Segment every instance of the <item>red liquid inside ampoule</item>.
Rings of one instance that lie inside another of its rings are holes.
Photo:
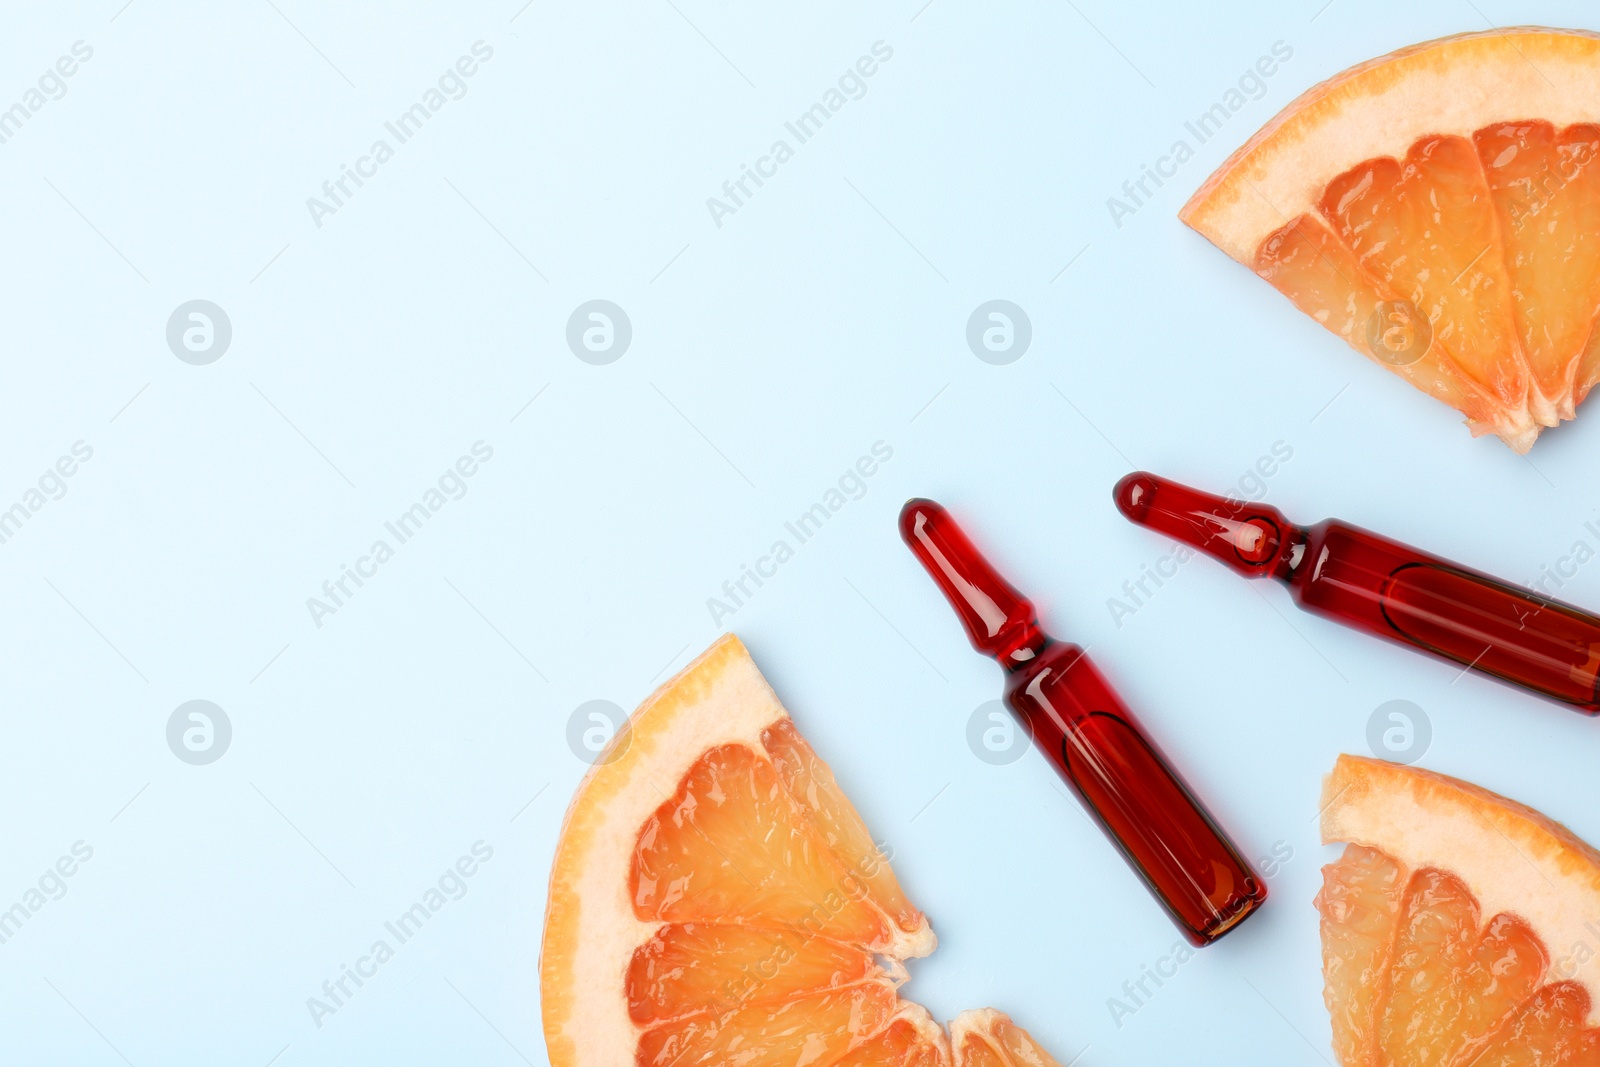
[[[1600,617],[1335,519],[1299,529],[1272,507],[1213,496],[1143,472],[1125,477],[1116,488],[1116,502],[1126,516],[1207,552],[1249,577],[1273,576],[1287,584],[1294,600],[1306,609],[1522,687],[1590,714],[1600,713]]]
[[[1053,640],[1039,628],[1033,606],[998,575],[937,503],[912,499],[901,512],[901,534],[933,576],[963,622],[975,647],[999,661],[1008,673],[1004,697],[1035,742],[1193,944],[1210,944],[1255,911],[1265,899],[1267,890],[1078,646]]]

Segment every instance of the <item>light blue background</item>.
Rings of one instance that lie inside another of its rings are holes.
[[[906,990],[941,1017],[993,1004],[1079,1064],[1318,1062],[1329,1054],[1313,898],[1327,857],[1314,826],[1320,778],[1340,751],[1365,752],[1368,716],[1391,698],[1425,708],[1435,733],[1424,763],[1525,800],[1599,841],[1592,721],[1293,611],[1284,593],[1195,561],[1119,628],[1105,603],[1167,548],[1114,513],[1109,487],[1133,465],[1225,490],[1281,440],[1294,455],[1269,482],[1269,499],[1303,522],[1335,514],[1518,580],[1532,579],[1590,534],[1599,415],[1548,435],[1525,461],[1353,353],[1175,220],[1176,209],[1224,156],[1301,90],[1351,64],[1417,40],[1501,23],[1593,24],[1587,4],[1346,0],[1215,5],[824,3],[777,9],[703,0],[403,5],[113,0],[7,9],[0,34],[0,106],[10,106],[78,39],[94,56],[0,151],[5,323],[0,506],[10,506],[78,439],[95,455],[0,551],[5,742],[0,749],[0,908],[81,839],[95,855],[0,951],[0,1061],[73,1064],[543,1063],[536,967],[548,865],[566,801],[586,769],[564,740],[571,711],[592,698],[632,706],[718,634],[705,604],[880,439],[894,458],[731,620],[808,736],[832,764],[942,938]],[[1039,605],[1051,630],[1084,643],[1252,858],[1292,848],[1262,914],[1192,961],[1119,1027],[1106,1002],[1173,946],[1177,934],[1037,756],[990,767],[967,750],[967,718],[1000,687],[896,536],[895,513],[911,494],[942,499]],[[306,602],[479,439],[494,459],[337,614],[314,626]],[[495,52],[455,99],[319,229],[305,202],[480,39]],[[495,853],[454,900],[319,1029],[305,1005],[479,839]],[[1105,204],[1280,40],[1294,56],[1154,200],[1117,228]],[[736,214],[715,225],[705,204],[880,39],[894,58]],[[217,301],[232,318],[233,346],[210,367],[180,363],[164,343],[168,314],[193,297]],[[189,767],[167,749],[164,726],[176,705],[198,697],[226,708],[235,737],[219,763]],[[963,340],[971,309],[999,297],[1027,309],[1035,339],[1014,365],[980,363]],[[568,314],[593,297],[625,307],[635,338],[618,363],[591,367],[565,347]],[[1600,605],[1600,567],[1585,568],[1560,592]]]

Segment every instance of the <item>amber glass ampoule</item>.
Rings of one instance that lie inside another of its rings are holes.
[[[941,588],[964,625],[975,648],[998,661],[1007,673],[1004,698],[1043,752],[1192,944],[1211,944],[1258,909],[1268,894],[1236,849],[1078,646],[1052,639],[1040,629],[1033,605],[997,574],[938,503],[915,498],[906,504],[899,519],[902,536]]]
[[[1271,576],[1288,584],[1293,599],[1303,608],[1516,685],[1589,714],[1600,712],[1597,677],[1600,666],[1600,617],[1335,519],[1297,528],[1273,507],[1214,496],[1140,471],[1123,478],[1114,489],[1116,504],[1126,517],[1208,553],[1249,578]]]

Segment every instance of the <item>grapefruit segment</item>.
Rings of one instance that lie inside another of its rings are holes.
[[[749,1004],[723,1014],[704,1014],[644,1031],[639,1040],[636,1062],[640,1067],[722,1067],[733,1062],[743,1067],[790,1067],[836,1063],[855,1044],[875,1034],[888,1025],[897,1005],[894,986],[886,982],[873,981],[831,990],[807,993],[791,1000],[770,1004]]]
[[[878,1034],[859,1044],[838,1061],[835,1067],[950,1067],[951,1057],[948,1039],[943,1030],[919,1004],[903,1003],[897,1017]]]
[[[1575,414],[1578,363],[1589,340],[1600,299],[1600,126],[1585,122],[1558,131],[1550,122],[1539,121],[1495,124],[1475,133],[1477,152],[1487,181],[1499,231],[1506,239],[1505,259],[1518,337],[1529,364],[1536,403],[1535,413],[1548,425],[1548,418],[1571,419]]]
[[[1576,982],[1558,982],[1542,987],[1473,1052],[1470,1062],[1477,1067],[1541,1067],[1546,1064],[1579,1066],[1576,1062],[1586,1047],[1593,1051],[1595,1032],[1583,1030],[1583,1021],[1590,1007],[1588,994]],[[1584,1067],[1593,1062],[1590,1058]]]
[[[762,739],[788,794],[796,800],[819,829],[828,848],[846,862],[849,881],[864,880],[871,893],[901,930],[912,934],[926,923],[922,913],[909,903],[892,870],[871,838],[862,820],[836,782],[827,764],[819,759],[789,719],[785,719],[764,730]]]
[[[630,880],[635,913],[641,920],[760,922],[876,948],[888,948],[890,938],[885,918],[864,895],[852,895],[846,880],[848,872],[818,834],[808,816],[781,785],[773,764],[742,744],[726,744],[709,750],[690,767],[673,795],[641,827]]]
[[[1594,1015],[1593,991],[1599,975],[1600,856],[1558,823],[1481,788],[1430,772],[1344,754],[1324,786],[1323,839],[1349,842],[1342,858],[1324,868],[1324,885],[1315,902],[1322,916],[1325,998],[1331,1015],[1334,1047],[1341,1064],[1410,1067],[1559,1064],[1571,1067],[1600,1063],[1600,1022]]]
[[[1457,1043],[1463,995],[1467,982],[1476,975],[1474,952],[1479,927],[1476,901],[1459,879],[1433,868],[1414,872],[1397,916],[1387,986],[1380,991],[1377,1018],[1377,1042],[1396,1064],[1444,1064]]]
[[[1403,302],[1403,294],[1378,282],[1363,270],[1353,250],[1336,236],[1321,217],[1305,213],[1264,240],[1253,265],[1257,273],[1285,295],[1305,313],[1341,337],[1353,348],[1406,379],[1416,388],[1466,414],[1474,423],[1491,424],[1502,417],[1500,410],[1459,365],[1431,345],[1431,323],[1426,328]],[[1519,429],[1508,422],[1503,429],[1514,434]]]
[[[857,947],[796,931],[716,924],[667,924],[634,952],[627,976],[630,1018],[641,1027],[692,1013],[723,1013],[745,1004],[781,1002],[811,991],[835,988],[885,974],[872,953]]]
[[[1547,964],[1543,945],[1526,923],[1516,917],[1502,913],[1490,920],[1474,949],[1474,961],[1462,995],[1462,1011],[1458,1027],[1459,1035],[1493,1033],[1502,1021],[1512,1017],[1519,1006],[1535,993]],[[1452,1048],[1457,1052],[1463,1051],[1470,1042],[1459,1036]]]
[[[1576,377],[1577,383],[1574,394],[1574,403],[1581,402],[1596,382],[1600,380],[1600,323],[1592,332],[1583,354],[1580,358]]]
[[[1353,68],[1305,92],[1237,151],[1192,197],[1179,216],[1236,260],[1253,269],[1348,344],[1464,413],[1474,434],[1494,432],[1524,453],[1542,429],[1571,418],[1596,377],[1595,326],[1600,314],[1600,66],[1600,34],[1523,27],[1468,34],[1413,46]]]
[[[737,639],[727,635],[643,704],[577,790],[561,833],[552,872],[540,966],[544,1031],[553,1067],[713,1067],[957,1067],[968,1062],[924,1009],[899,997],[907,959],[931,953],[936,941],[925,915],[912,904],[829,768],[800,734]],[[1000,1066],[1052,1067],[1053,1061],[1005,1017],[991,1011],[957,1027],[978,1058],[998,1049]]]
[[[1495,216],[1474,147],[1466,138],[1435,136],[1413,143],[1400,160],[1387,157],[1365,162],[1332,180],[1317,207],[1342,242],[1353,252],[1361,269],[1383,287],[1406,300],[1430,321],[1433,343],[1449,354],[1465,375],[1505,408],[1514,409],[1526,403],[1527,375],[1516,349],[1507,278]]]
[[[952,1051],[956,1067],[1059,1067],[1058,1063],[1023,1029],[1015,1025],[1008,1016],[993,1009],[976,1009],[962,1012],[950,1025]]]
[[[1387,979],[1391,943],[1403,882],[1399,865],[1380,851],[1351,844],[1340,860],[1324,868],[1324,885],[1315,902],[1321,914],[1324,967],[1324,997],[1331,1016],[1334,1048],[1342,1064],[1364,1063],[1365,1050],[1372,1047],[1379,985]]]

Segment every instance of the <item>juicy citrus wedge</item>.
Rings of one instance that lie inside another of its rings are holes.
[[[1324,786],[1321,832],[1325,842],[1349,842],[1342,858],[1324,868],[1324,885],[1315,902],[1321,914],[1326,1004],[1331,1012],[1334,1047],[1344,1067],[1379,1064],[1400,1067],[1511,1067],[1517,1065],[1600,1066],[1600,854],[1550,818],[1483,789],[1436,773],[1342,754]]]
[[[1183,220],[1289,297],[1299,308],[1364,354],[1465,415],[1474,435],[1494,432],[1518,452],[1526,452],[1542,429],[1574,417],[1576,407],[1600,376],[1600,124],[1600,34],[1521,27],[1468,34],[1413,46],[1348,70],[1304,93],[1229,158],[1179,213]]]
[[[737,638],[723,637],[641,706],[579,787],[562,829],[553,866],[540,966],[544,1031],[552,1067],[714,1067],[960,1067],[1053,1066],[1028,1036],[998,1012],[965,1013],[953,1026],[956,1045],[922,1007],[900,998],[906,959],[930,954],[937,942],[925,916],[910,902],[849,799],[797,729]]]

